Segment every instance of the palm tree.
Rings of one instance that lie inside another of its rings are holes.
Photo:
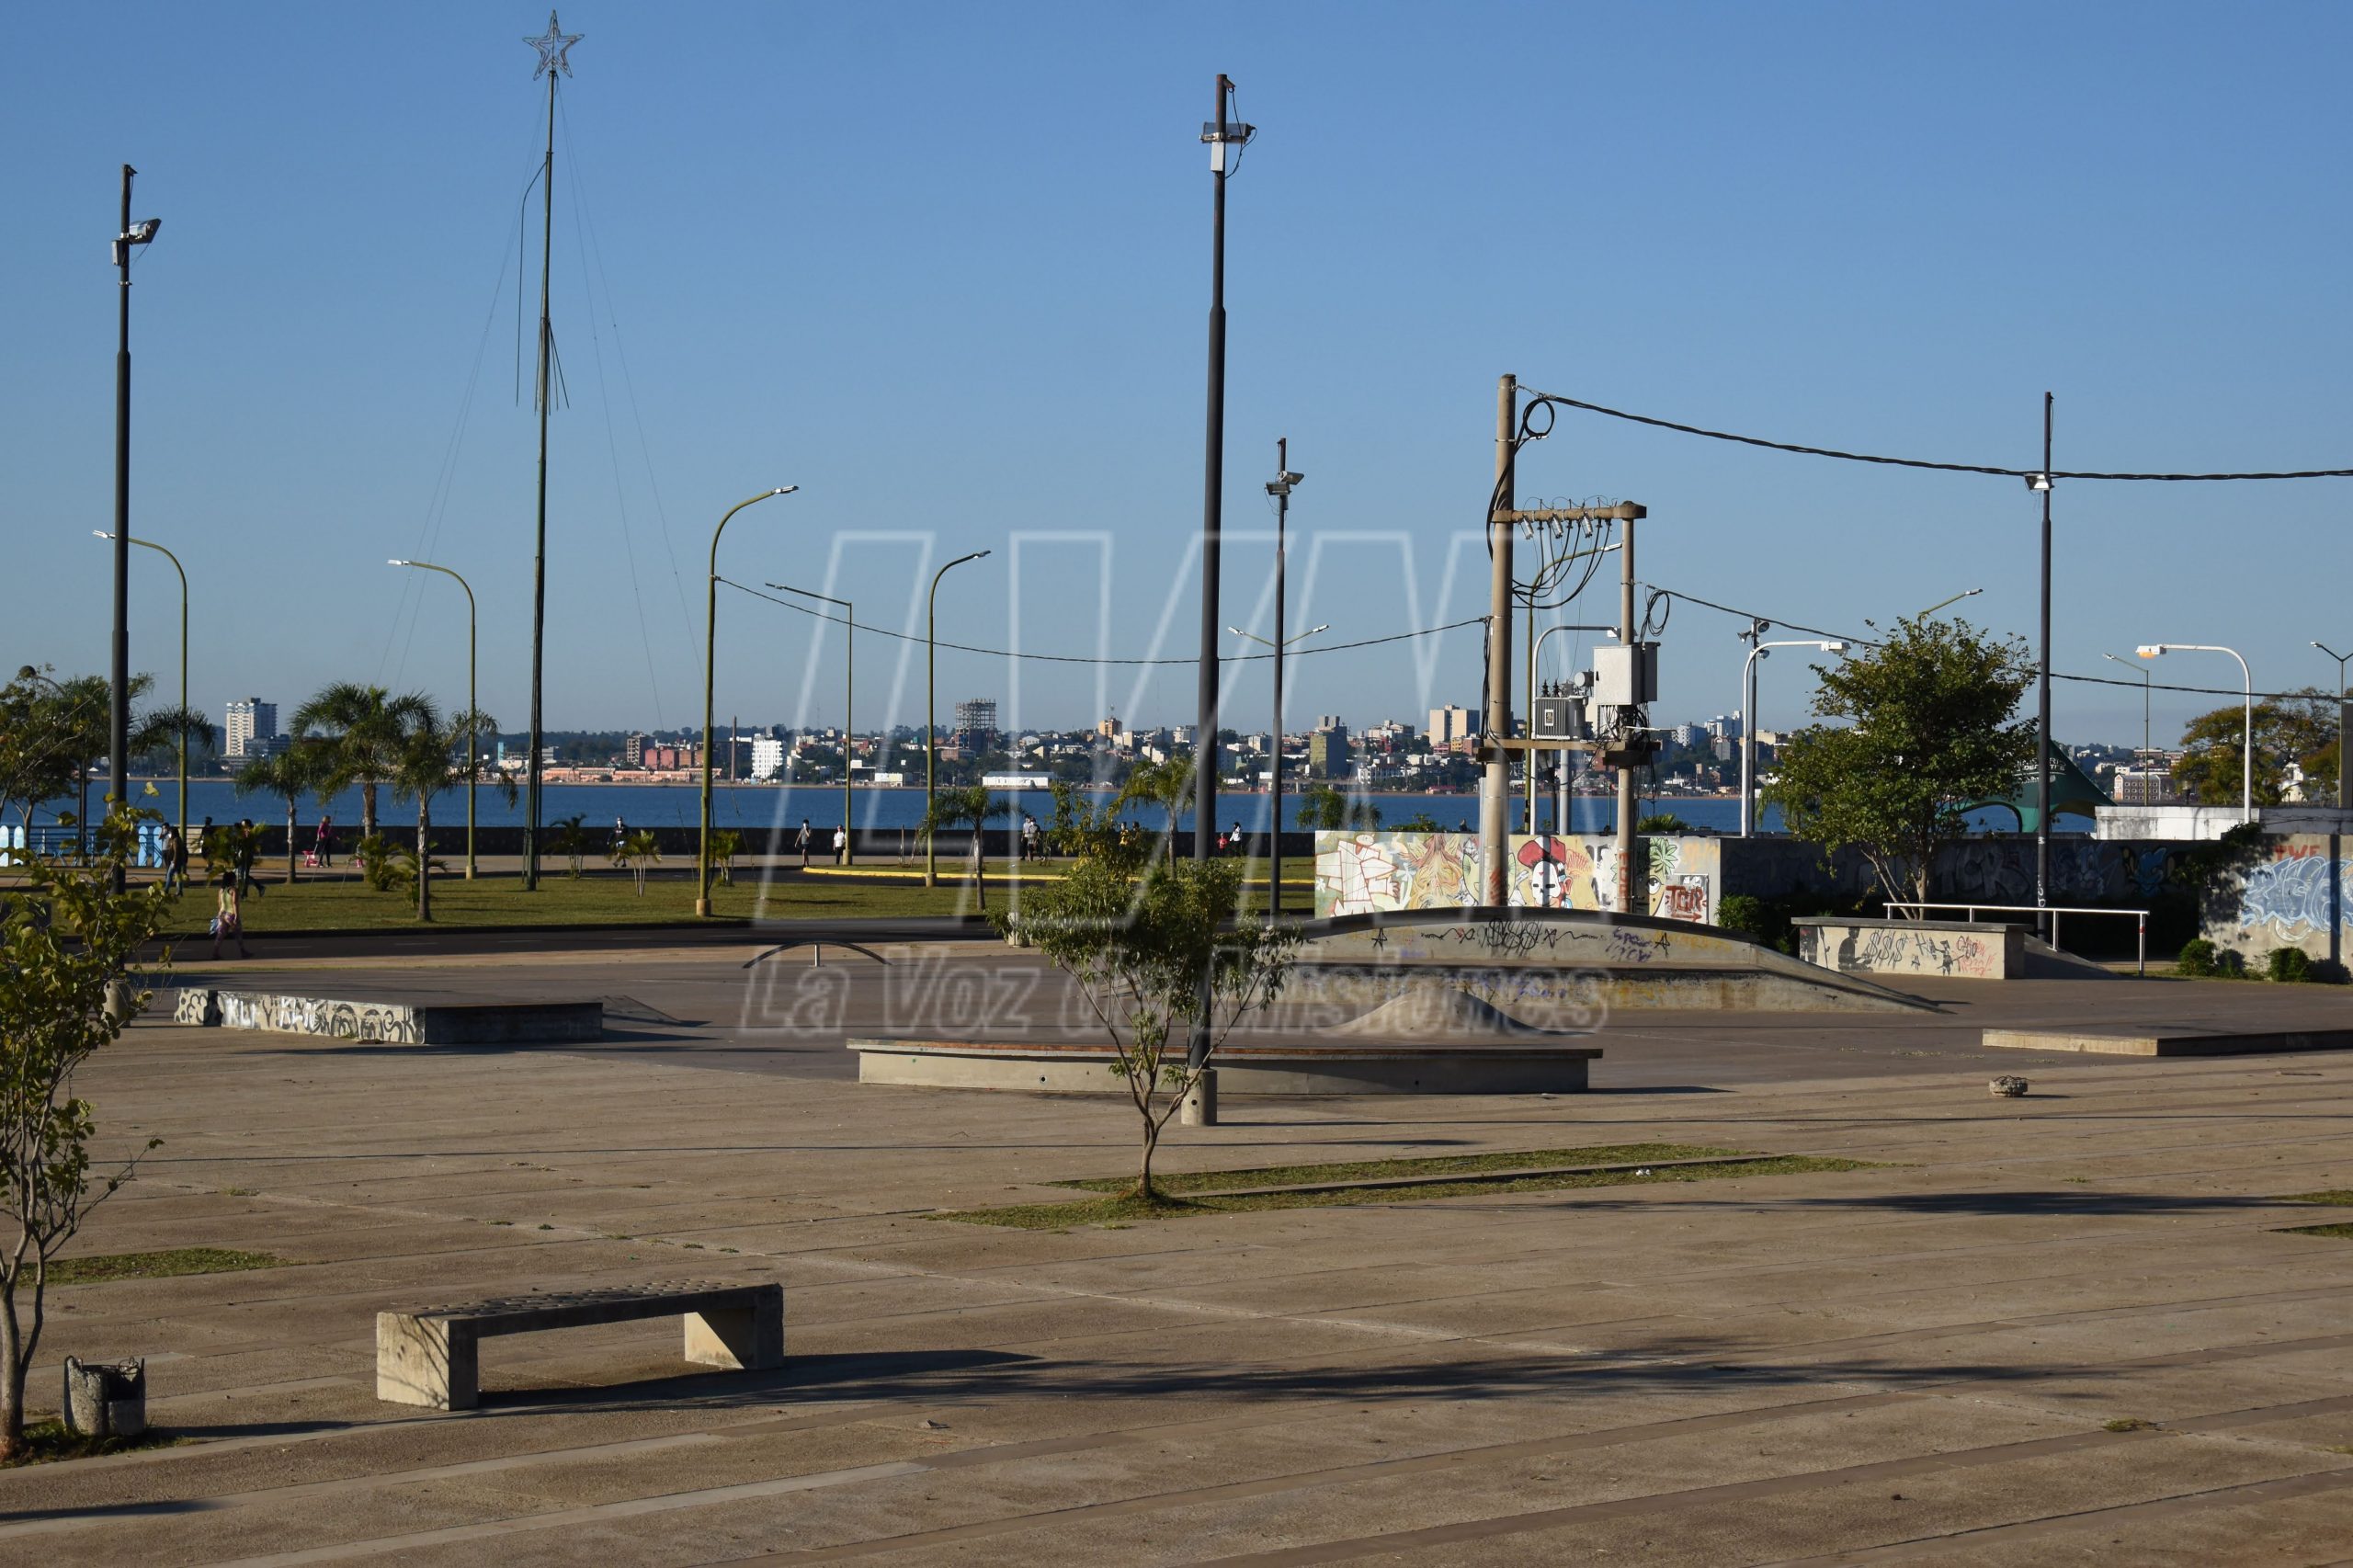
[[[983,827],[989,818],[1006,816],[1012,808],[1011,801],[995,798],[984,786],[972,786],[939,790],[923,821],[920,831],[925,839],[932,838],[944,830],[969,825],[972,835],[968,875],[975,890],[979,909],[987,910],[983,857]]]
[[[416,692],[395,697],[381,687],[341,681],[321,690],[296,710],[290,732],[300,739],[316,733],[328,743],[328,763],[318,787],[327,794],[356,783],[361,793],[361,837],[373,836],[377,830],[378,787],[391,783],[421,721],[430,722],[435,714],[429,700]]]
[[[513,779],[483,760],[470,767],[466,760],[468,737],[496,733],[495,722],[477,711],[461,711],[444,722],[426,698],[413,696],[398,700],[408,705],[409,725],[386,781],[399,799],[414,798],[416,802],[416,865],[417,917],[422,923],[432,920],[430,890],[434,867],[429,846],[431,801],[437,793],[486,777],[509,804],[517,797]]]
[[[280,752],[253,758],[236,775],[233,781],[238,794],[266,792],[278,796],[285,804],[288,881],[290,886],[297,881],[297,812],[300,800],[319,785],[328,766],[323,743],[313,740],[295,742]]]
[[[1160,805],[1165,813],[1166,826],[1164,841],[1168,862],[1175,863],[1177,813],[1191,799],[1193,765],[1189,756],[1173,756],[1159,763],[1142,761],[1132,768],[1112,805],[1115,812],[1135,802],[1147,801]]]

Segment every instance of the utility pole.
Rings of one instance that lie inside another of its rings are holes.
[[[1278,500],[1278,532],[1275,583],[1275,618],[1273,653],[1273,717],[1268,912],[1270,921],[1281,913],[1281,866],[1283,731],[1283,665],[1286,638],[1287,511],[1291,490],[1304,476],[1288,470],[1287,437],[1278,441],[1278,476],[1266,487]]]
[[[109,808],[121,809],[128,805],[129,681],[128,621],[131,532],[129,506],[131,363],[130,345],[131,256],[134,233],[131,215],[132,183],[137,171],[126,163],[120,169],[120,228],[112,251],[119,271],[119,339],[117,361],[110,708],[109,731]],[[113,892],[124,891],[124,870],[118,865],[111,875]]]
[[[1641,764],[1630,754],[1617,771],[1616,859],[1617,863],[1617,912],[1622,915],[1639,913],[1636,901],[1647,881],[1635,869],[1636,769]],[[1630,649],[1634,647],[1639,630],[1635,617],[1635,529],[1632,518],[1626,519],[1620,551],[1621,569],[1619,640]],[[1637,732],[1621,734],[1619,744],[1631,754],[1642,737]],[[1636,653],[1637,691],[1639,695],[1640,660]]]
[[[2038,718],[2036,870],[2037,908],[2049,906],[2052,733],[2051,713],[2052,529],[2052,394],[2046,390],[2044,409],[2043,461],[2040,475],[2040,589],[2038,686]],[[2038,932],[2047,939],[2050,934],[2047,916],[2038,920]]]
[[[1517,401],[1516,376],[1506,374],[1499,378],[1497,395],[1496,477],[1487,529],[1491,561],[1491,608],[1488,622],[1485,712],[1482,719],[1488,744],[1481,787],[1479,830],[1483,906],[1501,909],[1508,903],[1508,751],[1501,743],[1511,740],[1512,714],[1510,665],[1514,523],[1505,517],[1516,509],[1514,444]]]
[[[1224,302],[1226,181],[1256,129],[1229,116],[1234,84],[1222,73],[1215,79],[1215,119],[1204,125],[1201,140],[1210,145],[1213,184],[1212,295],[1209,319],[1199,668],[1193,776],[1194,860],[1204,867],[1213,857],[1215,801],[1220,748],[1218,744],[1220,665],[1218,656],[1226,327]],[[1211,1042],[1211,983],[1204,975],[1199,1009],[1188,1047],[1188,1071],[1202,1073]],[[1200,1089],[1183,1112],[1187,1124],[1214,1124],[1214,1079],[1204,1074]]]
[[[524,891],[536,892],[539,885],[539,828],[542,808],[543,676],[548,452],[552,346],[550,310],[553,162],[557,76],[569,74],[568,50],[583,35],[563,35],[552,9],[546,35],[523,40],[540,53],[534,77],[547,80],[547,127],[541,181],[543,199],[542,259],[536,389],[538,439],[530,679],[522,881]],[[708,753],[709,729],[707,722],[704,750]]]

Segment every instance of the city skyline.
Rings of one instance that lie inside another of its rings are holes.
[[[551,728],[688,723],[699,664],[701,551],[717,512],[764,483],[803,491],[730,534],[720,570],[747,585],[780,574],[859,602],[861,622],[919,638],[926,570],[968,547],[997,552],[942,597],[941,642],[1074,656],[1189,659],[1207,204],[1195,130],[1213,70],[1230,70],[1263,134],[1234,179],[1225,598],[1237,625],[1265,632],[1271,519],[1256,510],[1278,435],[1293,442],[1291,616],[1345,644],[1483,613],[1478,509],[1491,463],[1493,376],[1722,428],[1951,460],[2033,461],[2042,390],[2057,391],[2062,467],[2265,469],[2336,461],[2346,414],[2347,314],[2333,304],[2347,215],[2299,194],[2325,185],[2349,112],[2325,79],[2353,20],[2319,9],[2231,18],[2137,9],[2134,50],[2113,50],[2115,9],[2040,13],[1617,17],[1485,10],[1522,59],[1494,79],[1477,28],[1371,6],[1343,32],[1292,13],[1237,46],[1148,17],[1072,29],[1075,10],[891,18],[718,6],[692,30],[599,3],[566,10],[578,47],[559,123],[555,321],[574,401],[558,417],[551,574]],[[141,165],[140,203],[169,222],[139,259],[132,530],[177,548],[192,575],[194,690],[240,693],[290,668],[453,696],[462,690],[461,608],[387,555],[447,557],[483,591],[483,706],[520,727],[528,619],[529,413],[511,399],[515,202],[538,156],[521,30],[469,6],[313,17],[304,28],[135,5],[123,21],[63,11],[27,18],[6,110],[30,154],[6,248],[11,547],[40,594],[16,619],[17,661],[102,669],[105,560],[81,522],[102,510],[111,279],[99,245],[118,162]],[[2030,631],[2032,501],[2014,482],[1871,471],[1570,416],[1522,461],[1522,496],[1603,493],[1643,500],[1643,580],[1848,635],[1974,585],[1973,620]],[[2058,686],[2056,735],[2071,743],[2138,732],[2139,683],[2098,657],[2176,636],[2243,646],[2261,689],[2326,683],[2333,574],[2257,569],[2334,523],[2342,486],[2069,485],[2058,491],[2056,668],[2122,683]],[[1478,151],[1547,59],[1677,80],[1689,101],[1647,133],[1570,133],[1503,171]],[[1340,654],[1295,651],[1291,712],[1418,710],[1473,694],[1480,637],[1476,628]],[[817,710],[836,687],[841,630],[730,592],[720,612],[719,707]],[[1027,665],[941,648],[942,682],[996,685],[1010,725],[1075,727],[1108,708],[1182,713],[1188,670]],[[1662,641],[1663,711],[1728,710],[1742,622],[1680,600]],[[694,90],[743,50],[808,61],[791,112]],[[921,644],[860,636],[876,722],[919,722]],[[133,665],[170,679],[173,605],[159,568],[133,563]],[[2161,673],[2213,695],[2155,694],[2159,735],[2226,701],[2232,670],[2183,658]],[[994,84],[1017,64],[1040,118],[1085,135],[972,137],[1001,114]],[[1409,72],[1423,85],[1427,128],[1406,141],[1360,84]],[[1761,712],[1802,718],[1808,693],[1785,664],[1762,671]],[[74,112],[129,74],[145,83],[91,140]],[[821,165],[786,155],[803,116],[845,131]],[[380,90],[362,97],[322,63],[365,52]],[[2200,573],[2225,516],[2250,564]],[[2177,106],[2222,91],[2241,111],[2189,124]],[[1264,665],[1238,665],[1227,711],[1249,711]],[[351,215],[361,243],[320,249],[313,232]],[[1095,66],[1113,47],[1154,63],[1109,80]],[[2003,17],[2036,17],[2037,49],[2011,51]],[[902,91],[868,102],[873,61]],[[1590,593],[1568,618],[1613,619]]]

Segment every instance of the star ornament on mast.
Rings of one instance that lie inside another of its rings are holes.
[[[565,35],[561,32],[556,13],[551,9],[547,33],[540,37],[525,38],[522,41],[538,51],[539,59],[532,79],[536,81],[553,71],[559,71],[565,76],[571,75],[567,56],[569,48],[581,40],[585,35]]]

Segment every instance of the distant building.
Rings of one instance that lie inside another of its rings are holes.
[[[267,741],[278,733],[278,705],[256,698],[230,701],[225,708],[223,756],[236,758],[262,755],[248,748],[256,740]]]
[[[1349,740],[1347,729],[1333,716],[1325,716],[1325,720],[1310,736],[1308,753],[1309,772],[1313,777],[1323,778],[1344,777],[1348,773]]]
[[[1430,710],[1427,738],[1433,751],[1441,751],[1452,748],[1459,743],[1472,739],[1475,733],[1475,717],[1470,709],[1450,705]]]
[[[623,746],[623,759],[626,766],[643,767],[643,755],[647,743],[647,737],[641,733],[631,733],[625,737]]]
[[[783,772],[788,749],[786,742],[771,735],[754,735],[750,743],[750,777],[756,781],[773,780]]]
[[[997,705],[994,699],[974,699],[956,703],[954,735],[958,745],[978,751],[986,749],[995,743],[997,732]]]

